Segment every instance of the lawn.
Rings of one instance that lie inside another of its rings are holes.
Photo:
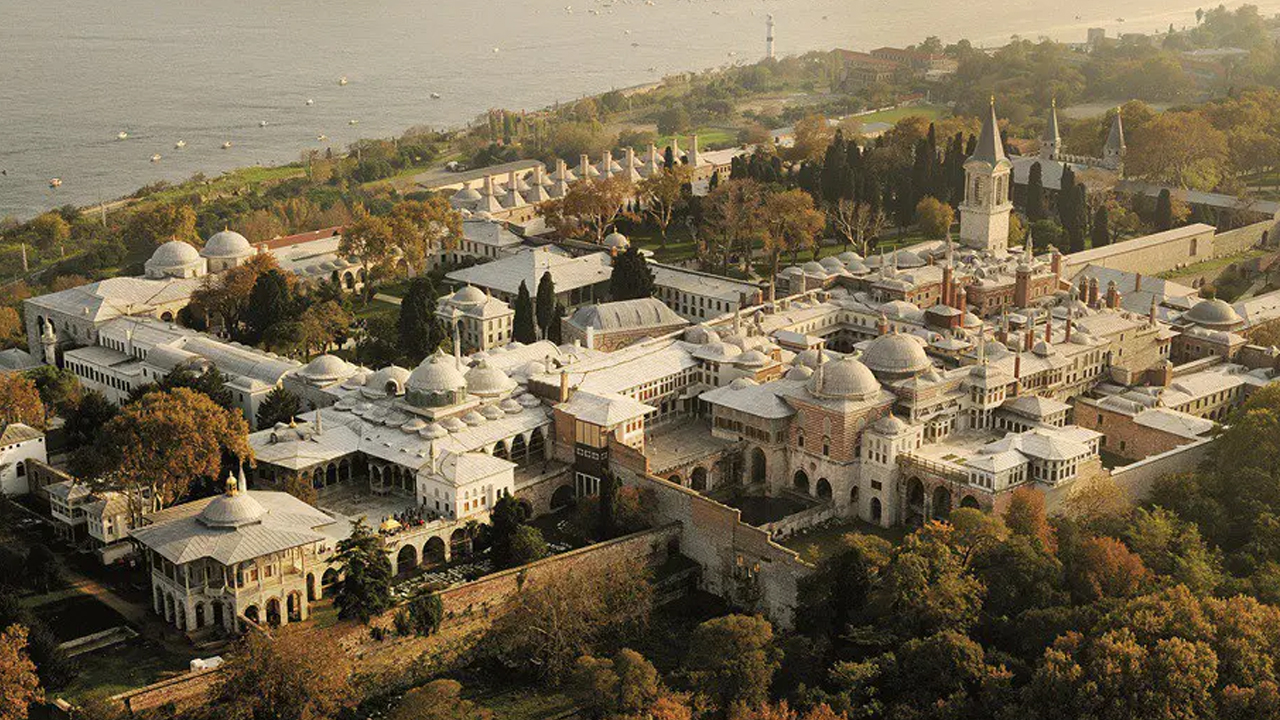
[[[1197,275],[1236,263],[1267,255],[1269,251],[1264,249],[1253,249],[1240,254],[1212,259],[1160,274],[1158,277],[1171,280],[1183,277]]]
[[[718,126],[703,126],[688,132],[678,134],[659,137],[656,143],[658,148],[666,148],[674,137],[677,140],[682,150],[688,151],[689,147],[689,136],[697,134],[700,150],[737,146],[737,128]]]
[[[391,303],[375,299],[364,305],[357,304],[354,314],[357,318],[364,319],[376,316],[387,314],[393,315],[398,313],[398,307]]]
[[[938,105],[920,105],[895,108],[856,117],[863,123],[886,123],[893,124],[906,117],[915,116],[921,116],[931,121],[950,115],[950,110],[946,106]]]
[[[92,596],[76,593],[78,594],[33,606],[33,611],[50,629],[61,643],[129,623],[118,613]]]
[[[847,534],[856,533],[880,536],[895,545],[901,542],[906,533],[900,528],[887,529],[859,520],[848,520],[843,522],[816,527],[783,540],[780,544],[798,552],[807,561],[814,562],[830,557],[842,548],[842,540]]]
[[[190,659],[197,656],[197,651],[193,649],[190,657],[176,655],[160,645],[140,638],[106,649],[83,654],[75,658],[80,669],[74,681],[61,691],[55,694],[73,702],[80,700],[90,695],[115,694],[147,685],[188,670]]]

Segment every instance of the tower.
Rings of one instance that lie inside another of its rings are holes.
[[[988,114],[984,121],[974,154],[965,161],[965,197],[960,206],[961,225],[960,234],[962,243],[972,248],[1003,254],[1007,252],[1009,219],[1013,206],[1010,198],[1011,164],[1004,151],[992,98]]]
[[[767,27],[766,42],[767,46],[766,59],[775,59],[774,26],[774,16],[770,13],[767,17]]]
[[[1042,136],[1039,155],[1042,159],[1051,160],[1057,160],[1061,152],[1061,139],[1056,108],[1056,98],[1052,101],[1047,120],[1046,127]]]
[[[1121,109],[1117,108],[1103,151],[1103,158],[1105,166],[1116,171],[1123,176],[1123,163],[1126,147],[1121,113]]]

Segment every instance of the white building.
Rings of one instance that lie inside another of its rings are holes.
[[[25,495],[30,491],[27,460],[47,461],[47,451],[44,433],[23,423],[8,423],[0,434],[0,494],[8,496]]]
[[[974,154],[964,163],[966,189],[964,198],[960,206],[961,225],[960,236],[963,243],[972,248],[1002,255],[1008,251],[1009,216],[1013,208],[1011,196],[1011,164],[1004,151],[993,101],[980,133]]]

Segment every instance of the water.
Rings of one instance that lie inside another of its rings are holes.
[[[1129,0],[1120,11],[1113,0],[1009,2],[1005,0],[652,0],[616,0],[611,4],[581,0],[291,0],[252,3],[235,0],[0,0],[0,170],[0,214],[24,217],[64,203],[86,204],[119,197],[159,178],[177,182],[198,171],[213,175],[234,167],[293,161],[306,149],[342,148],[359,137],[391,137],[412,125],[457,126],[490,108],[533,109],[562,100],[655,80],[667,73],[756,59],[764,54],[765,15],[775,13],[779,55],[840,46],[858,49],[915,42],[930,34],[994,45],[1014,34],[1083,41],[1087,26],[1142,31],[1193,22],[1195,5],[1168,7],[1168,0]],[[65,182],[57,191],[47,187],[53,176]]]

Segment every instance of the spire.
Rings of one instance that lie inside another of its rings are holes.
[[[984,121],[982,129],[978,139],[975,152],[968,160],[985,162],[993,167],[1000,162],[1007,161],[999,131],[999,127],[994,102],[994,96],[992,96],[989,112]]]
[[[1024,259],[1027,264],[1031,264],[1034,258],[1033,247],[1033,239],[1031,230],[1028,228],[1026,235],[1024,245]]]
[[[239,465],[239,469],[237,483],[238,492],[245,493],[248,491],[247,484],[247,480],[244,472],[243,461]]]
[[[1060,132],[1056,108],[1056,97],[1052,100],[1045,130],[1041,140],[1045,143],[1051,143],[1055,151],[1061,140]]]
[[[461,353],[460,324],[458,321],[453,321],[453,353],[456,367],[461,367]]]
[[[233,496],[237,494],[239,489],[238,483],[236,477],[229,471],[228,476],[225,482],[225,494],[229,496]]]
[[[1117,153],[1122,152],[1126,149],[1124,134],[1121,108],[1117,108],[1107,139],[1105,146],[1104,151]]]

